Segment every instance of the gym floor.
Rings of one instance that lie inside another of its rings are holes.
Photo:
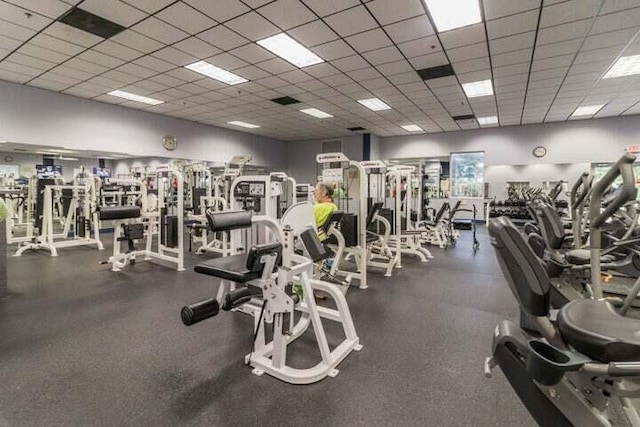
[[[369,290],[350,289],[347,297],[363,349],[350,355],[339,367],[339,375],[308,386],[292,386],[268,376],[256,377],[242,361],[251,348],[252,320],[244,315],[226,312],[192,327],[183,327],[178,314],[182,305],[215,295],[217,280],[193,272],[192,266],[202,258],[188,254],[185,273],[142,262],[117,274],[98,262],[107,258],[111,250],[110,235],[104,235],[105,251],[84,248],[63,249],[56,259],[39,252],[8,260],[10,289],[20,295],[0,301],[0,426],[203,426],[258,425],[469,426],[536,425],[498,369],[491,380],[483,376],[483,361],[490,352],[492,332],[499,319],[517,317],[517,306],[501,274],[484,228],[479,228],[480,252],[472,254],[470,232],[464,232],[457,246],[444,250],[430,248],[436,257],[425,265],[405,256],[402,270],[396,270],[390,279],[371,272]],[[310,331],[292,346],[291,365],[310,366],[319,360]],[[326,326],[329,336],[337,329]]]

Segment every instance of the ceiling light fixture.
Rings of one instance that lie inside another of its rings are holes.
[[[164,103],[164,101],[158,100],[135,94],[119,90],[115,90],[107,94],[113,96],[114,96],[134,101],[152,105],[158,105]]]
[[[307,108],[309,109],[305,109],[299,110],[302,112],[309,115],[319,118],[330,118],[335,116],[315,108]]]
[[[458,0],[454,1],[448,0],[425,0],[426,5],[435,24],[438,32],[442,32],[478,23],[482,21],[479,4],[479,0]]]
[[[377,98],[369,98],[371,99],[358,100],[357,102],[373,111],[378,111],[391,109],[391,107],[379,99]]]
[[[493,89],[491,80],[482,80],[484,81],[479,81],[467,83],[463,83],[462,86],[467,97],[470,98],[493,95]]]
[[[300,68],[324,62],[324,60],[296,41],[285,33],[281,33],[276,35],[257,41],[258,44],[284,59]]]
[[[409,124],[411,125],[406,125],[400,126],[404,129],[410,132],[421,132],[424,130],[418,126],[414,124]]]
[[[487,125],[496,124],[498,123],[498,119],[497,116],[489,116],[485,117],[481,117],[477,118],[478,123],[481,125]]]
[[[609,78],[613,78],[626,76],[640,74],[640,55],[633,55],[619,58],[614,64],[607,72],[603,78],[605,79]]]
[[[186,68],[229,85],[233,85],[247,82],[248,80],[242,77],[204,61],[199,61],[194,63],[184,66]]]
[[[251,128],[251,129],[255,128],[259,128],[261,126],[239,121],[231,121],[227,123],[229,124],[246,128]]]
[[[78,158],[70,157],[64,157],[60,156],[59,160],[74,161],[79,161],[79,159]]]
[[[573,114],[572,113],[572,117],[592,116],[596,114],[604,105],[603,103],[602,105],[582,106],[577,108]]]

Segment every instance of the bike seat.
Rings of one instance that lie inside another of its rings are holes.
[[[640,320],[622,316],[616,312],[614,307],[608,302],[586,299],[572,301],[564,306],[558,313],[557,322],[558,328],[564,341],[580,352],[593,359],[604,363],[613,362],[636,361],[640,360]]]
[[[590,251],[585,249],[574,249],[566,252],[565,255],[565,260],[569,263],[575,265],[582,265],[590,263]]]
[[[264,268],[263,259],[264,255],[276,255],[276,264],[274,268],[282,264],[282,243],[268,243],[265,244],[253,246],[247,254],[241,254],[211,259],[196,265],[193,269],[198,273],[204,274],[239,283],[244,283],[261,277]]]

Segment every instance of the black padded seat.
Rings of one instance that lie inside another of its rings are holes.
[[[246,267],[248,254],[239,254],[230,256],[215,258],[196,265],[193,269],[198,273],[204,274],[240,283],[245,283],[251,280],[257,279],[261,276],[261,272],[252,272]]]
[[[590,251],[585,249],[575,249],[567,251],[564,255],[565,255],[565,259],[569,264],[578,265],[584,265],[590,263]]]
[[[604,363],[613,362],[640,361],[640,320],[621,316],[609,302],[587,299],[573,301],[565,305],[558,313],[557,322],[563,340],[577,350],[593,359]]]

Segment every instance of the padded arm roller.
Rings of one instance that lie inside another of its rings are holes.
[[[185,326],[190,326],[199,322],[205,320],[218,314],[219,310],[219,302],[215,299],[208,299],[183,307],[181,311],[181,317],[182,321]]]
[[[209,226],[212,232],[226,231],[230,230],[248,228],[252,225],[252,212],[250,211],[216,212],[209,210],[206,213]]]
[[[99,212],[100,220],[115,220],[126,219],[139,218],[141,214],[140,211],[140,207],[134,206],[105,206],[99,208]]]
[[[253,297],[261,295],[261,291],[257,289],[255,290],[248,287],[243,287],[227,293],[224,297],[224,300],[221,307],[223,310],[228,311],[241,305],[249,301]]]

